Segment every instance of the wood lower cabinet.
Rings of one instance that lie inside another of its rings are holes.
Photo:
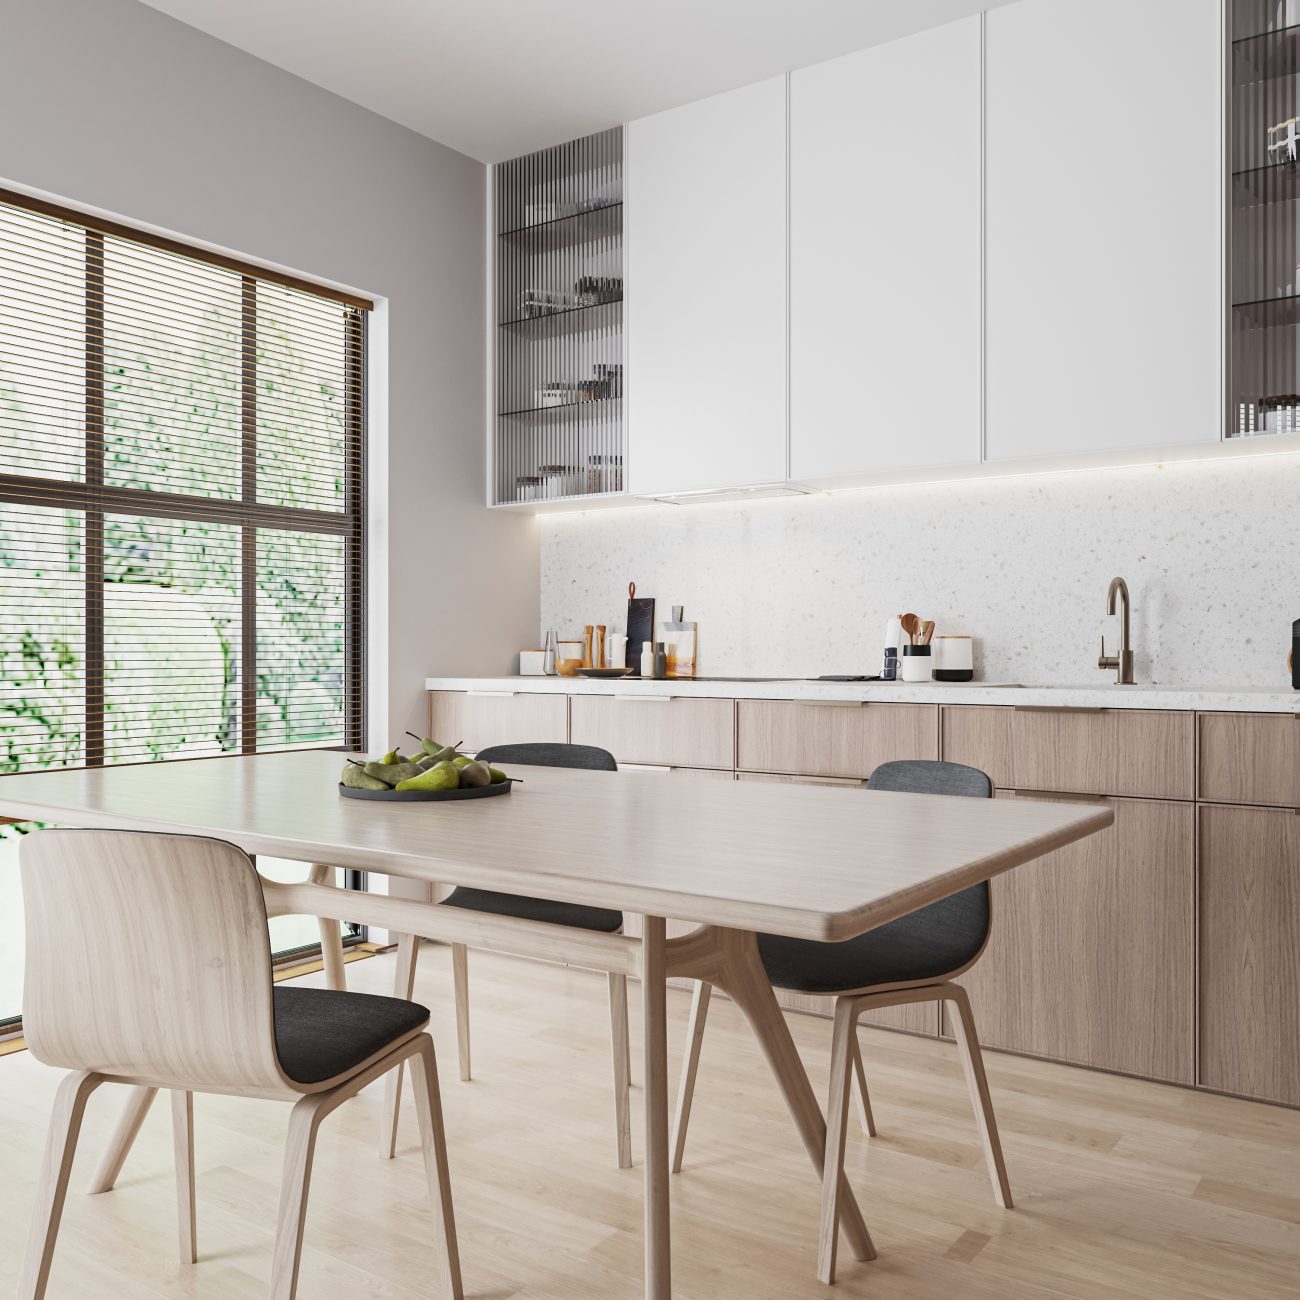
[[[734,701],[719,699],[658,696],[584,695],[572,696],[570,740],[574,743],[595,745],[610,751],[620,763],[735,770]]]
[[[1289,809],[1202,806],[1199,810],[1200,832],[1199,890],[1200,992],[1199,1083],[1210,1088],[1300,1106],[1300,815]]]
[[[996,788],[1187,800],[1194,798],[1194,726],[1192,714],[1173,711],[1114,709],[1101,710],[978,706],[944,706],[942,720],[942,758],[978,768],[988,773]]]
[[[993,880],[993,933],[983,957],[958,981],[969,989],[982,1043],[992,1046],[1183,1084],[1194,1083],[1194,808],[1188,803],[1114,798],[1115,824],[1106,830]]]
[[[563,694],[437,691],[429,693],[429,735],[447,744],[461,743],[469,753],[497,744],[545,742],[565,742],[568,737],[568,698]]]
[[[1198,715],[1199,737],[1198,797],[1203,801],[1271,805],[1290,808],[1300,807],[1300,713],[1289,715],[1209,713]]]
[[[737,707],[737,764],[744,771],[865,779],[883,762],[895,759],[934,759],[938,757],[938,707],[933,705],[874,703],[740,700]]]
[[[431,691],[430,733],[473,749],[501,742],[568,739],[609,749],[632,780],[731,780],[828,785],[859,791],[878,764],[899,758],[942,758],[983,769],[1003,797],[1107,800],[1117,813],[1112,828],[993,880],[994,930],[984,955],[960,981],[969,989],[984,1045],[1300,1107],[1300,714],[1250,714],[1144,709],[1032,709],[1023,707],[636,697],[584,694]],[[873,1024],[923,1034],[948,1032],[936,1005],[885,1010],[869,1018]],[[777,991],[782,1007],[823,1016],[832,1015],[834,999]],[[668,920],[669,935],[686,934],[693,924]],[[640,917],[627,917],[628,933],[639,933]]]

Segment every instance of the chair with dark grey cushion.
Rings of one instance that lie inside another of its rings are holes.
[[[618,911],[563,901],[543,899],[459,886],[441,904],[445,906],[605,933],[618,933],[623,927],[623,914]],[[617,762],[607,750],[592,746],[562,743],[520,743],[493,746],[477,752],[479,760],[508,769],[519,765],[617,772]],[[609,991],[614,1060],[616,1128],[619,1167],[631,1167],[630,1094],[626,976],[609,974]],[[452,951],[461,1080],[471,1079],[467,946],[453,943]],[[384,1144],[389,1155],[395,1148],[401,1075],[398,1071],[389,1082],[390,1099],[386,1108]],[[418,946],[414,940],[402,939],[400,977],[412,992]]]
[[[949,1002],[997,1203],[1010,1209],[1012,1201],[970,1006],[964,989],[950,982],[976,962],[988,939],[991,922],[990,886],[982,883],[847,941],[834,944],[760,934],[757,945],[767,974],[775,987],[835,997],[831,1112],[828,1117],[827,1188],[836,1188],[844,1157],[845,1116],[854,1076],[858,1085],[862,1123],[869,1137],[876,1133],[857,1034],[860,1014],[892,1006],[934,1001]],[[992,796],[992,782],[982,770],[941,761],[905,760],[881,764],[869,779],[868,790],[985,798]],[[673,1172],[680,1172],[710,989],[702,983],[695,990],[673,1138]],[[823,1224],[819,1274],[825,1282],[833,1281],[836,1231]]]
[[[429,1187],[441,1246],[438,1295],[460,1300],[462,1292],[433,1044],[426,1031],[429,1010],[408,1000],[329,990],[273,987],[266,912],[258,874],[245,852],[227,842],[196,836],[109,830],[46,829],[29,836],[22,843],[21,864],[27,932],[24,1026],[28,1048],[39,1062],[69,1070],[57,1092],[43,1169],[36,1189],[34,1218],[18,1300],[43,1300],[84,1111],[90,1095],[102,1085],[132,1085],[145,1099],[140,1119],[159,1088],[171,1091],[182,1263],[197,1261],[192,1093],[204,1092],[292,1102],[272,1268],[273,1300],[295,1300],[316,1134],[325,1117],[369,1083],[411,1062]]]

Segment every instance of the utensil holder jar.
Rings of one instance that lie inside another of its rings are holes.
[[[932,647],[928,645],[903,645],[900,664],[900,679],[907,683],[925,683],[932,680]]]

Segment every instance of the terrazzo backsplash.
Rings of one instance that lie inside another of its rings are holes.
[[[657,600],[660,620],[678,603],[700,626],[700,675],[803,676],[878,672],[886,619],[908,609],[935,620],[938,631],[975,636],[977,679],[1033,685],[1102,684],[1114,677],[1095,667],[1103,629],[1109,653],[1117,648],[1116,623],[1103,613],[1109,579],[1122,574],[1130,584],[1137,681],[1154,685],[1287,688],[1291,622],[1300,617],[1300,453],[903,486],[740,503],[685,505],[541,516],[541,625],[580,635],[586,622],[625,628],[628,583]]]

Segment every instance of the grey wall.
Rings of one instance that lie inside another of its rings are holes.
[[[513,671],[512,650],[535,642],[538,624],[537,530],[533,520],[484,510],[484,354],[483,167],[467,158],[131,0],[0,0],[0,181],[26,186],[321,278],[335,280],[388,299],[388,590],[375,592],[375,609],[388,608],[386,659],[391,736],[419,721],[426,674]]]

